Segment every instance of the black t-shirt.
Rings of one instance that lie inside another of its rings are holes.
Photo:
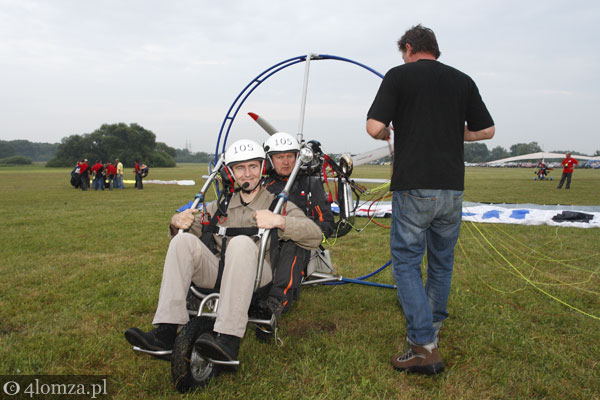
[[[390,190],[431,189],[464,190],[464,126],[466,121],[470,130],[477,131],[493,126],[494,122],[481,98],[477,86],[469,76],[453,68],[434,60],[421,60],[393,68],[386,74],[373,103],[368,113],[368,117],[386,124],[393,122],[394,132],[394,166]]]

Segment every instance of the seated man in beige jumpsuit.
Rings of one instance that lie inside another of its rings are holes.
[[[202,222],[216,213],[217,205],[215,201],[206,206],[207,215],[196,214],[198,210],[187,210],[172,217],[170,228],[172,238],[166,256],[158,303],[153,323],[156,328],[146,333],[136,328],[129,328],[125,333],[126,339],[132,344],[144,349],[157,351],[172,349],[179,325],[185,325],[189,320],[185,299],[191,283],[202,288],[214,288],[219,274],[219,257],[221,253],[222,237],[213,234],[218,252],[216,256],[199,238],[202,234]],[[266,229],[277,229],[279,240],[292,240],[299,246],[310,250],[319,246],[322,235],[319,227],[291,202],[287,203],[282,214],[275,214],[268,210],[276,197],[265,189],[261,183],[265,157],[263,147],[250,140],[239,140],[232,144],[225,153],[225,167],[239,187],[232,196],[226,210],[227,216],[218,220],[217,227],[254,227]],[[225,249],[225,257],[220,286],[220,298],[213,332],[201,335],[197,343],[202,354],[212,359],[227,361],[237,360],[240,340],[244,335],[248,319],[248,311],[253,293],[258,266],[259,243],[249,236],[239,235],[228,239]],[[271,282],[273,274],[267,249],[260,284],[261,288]],[[184,233],[176,233],[182,228]]]

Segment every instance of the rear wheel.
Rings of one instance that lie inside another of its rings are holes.
[[[213,331],[214,321],[212,318],[202,317],[198,317],[192,319],[182,330],[178,335],[175,341],[171,358],[171,368],[172,376],[176,389],[183,393],[205,386],[211,379],[217,376],[220,371],[219,367],[203,358],[198,352],[195,347],[196,341],[201,334]]]

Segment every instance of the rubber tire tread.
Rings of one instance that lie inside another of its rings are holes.
[[[216,365],[212,364],[208,367],[213,369],[203,380],[197,380],[192,374],[190,367],[190,357],[196,341],[201,334],[213,331],[214,321],[212,318],[204,317],[197,317],[191,319],[178,334],[173,347],[173,352],[171,356],[171,370],[172,378],[176,388],[179,392],[184,393],[203,387],[212,379],[216,377],[220,371],[220,367]]]

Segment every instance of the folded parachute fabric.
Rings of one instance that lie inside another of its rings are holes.
[[[143,184],[173,184],[187,186],[194,186],[196,181],[192,180],[171,180],[167,181],[159,180],[143,180]],[[125,180],[122,182],[130,184],[134,184],[136,182],[133,180]]]
[[[498,223],[528,225],[544,225],[585,228],[600,228],[600,206],[541,205],[535,204],[496,204],[469,202],[463,202],[462,221],[485,223]],[[369,202],[360,203],[355,212],[356,216],[367,217],[390,217],[392,212],[392,202]],[[555,219],[558,214],[564,213],[568,216],[574,213],[580,217],[563,218]],[[332,212],[339,214],[339,207],[336,203],[332,203]]]
[[[594,220],[594,215],[588,214],[582,212],[568,211],[563,211],[563,212],[552,217],[552,220],[560,223],[565,221],[570,222],[578,222],[589,223],[593,218]]]
[[[486,223],[498,223],[528,225],[543,225],[584,228],[600,228],[600,207],[596,206],[541,205],[533,204],[492,204],[468,202],[464,202],[463,205],[462,221]]]

